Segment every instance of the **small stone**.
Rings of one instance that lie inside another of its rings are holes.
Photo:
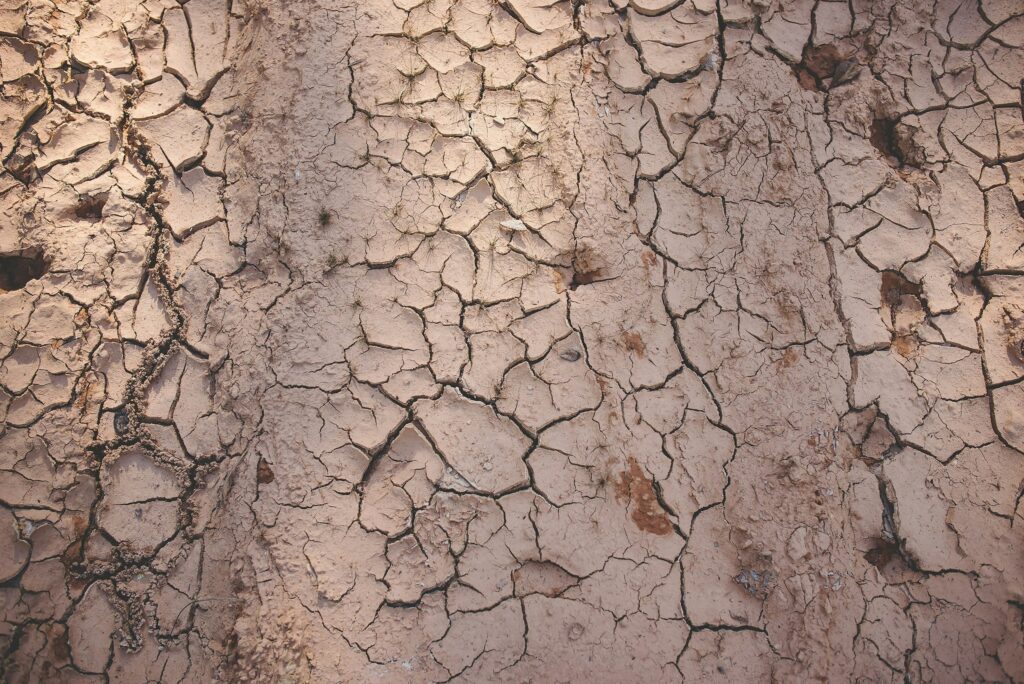
[[[113,421],[115,433],[118,435],[123,435],[129,430],[129,418],[127,412],[123,409],[116,411],[114,415]]]

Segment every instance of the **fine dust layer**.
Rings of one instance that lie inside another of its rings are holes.
[[[327,682],[1024,681],[1024,119],[1024,6],[1009,0],[0,0],[0,588],[2,679],[11,682]]]

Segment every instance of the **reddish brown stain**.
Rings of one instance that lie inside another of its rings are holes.
[[[894,338],[892,345],[893,350],[904,358],[910,358],[917,350],[919,345],[915,337],[911,335],[901,335]]]
[[[640,334],[635,332],[622,332],[622,340],[625,346],[629,351],[634,353],[641,357],[644,357],[646,351],[646,347]]]
[[[817,90],[817,84],[812,74],[807,70],[799,66],[794,66],[793,70],[797,78],[799,86],[805,90]]]
[[[73,406],[81,412],[86,410],[89,398],[93,388],[93,384],[88,377],[83,380],[83,381],[80,393],[76,398]]]
[[[799,359],[799,352],[793,347],[788,347],[779,361],[779,367],[783,369],[789,368],[796,364]]]
[[[78,560],[85,535],[89,526],[87,517],[82,514],[76,514],[72,516],[72,542],[63,552],[62,557],[65,567],[69,568]]]
[[[659,503],[651,480],[646,477],[635,458],[631,456],[628,459],[628,469],[619,474],[615,487],[616,500],[632,507],[631,518],[639,529],[660,536],[668,534],[672,531],[672,524],[666,513]]]
[[[552,281],[555,287],[556,291],[560,294],[566,292],[566,285],[564,276],[560,272],[556,271],[552,271],[551,275]]]

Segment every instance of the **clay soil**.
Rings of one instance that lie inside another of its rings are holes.
[[[0,0],[0,672],[5,682],[1023,682],[1024,670],[1024,5],[1009,0]]]

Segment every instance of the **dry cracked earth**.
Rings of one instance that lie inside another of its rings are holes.
[[[1024,5],[1006,0],[0,0],[0,604],[5,682],[323,682],[1024,681]]]

